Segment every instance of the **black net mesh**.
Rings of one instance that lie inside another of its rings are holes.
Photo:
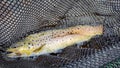
[[[104,65],[113,60],[120,57],[120,7],[120,1],[118,0],[0,0],[0,49],[1,53],[4,47],[5,48],[13,43],[18,41],[30,34],[38,32],[45,30],[49,30],[63,28],[79,25],[97,25],[102,24],[104,27],[104,33],[102,37],[92,39],[91,41],[85,43],[82,48],[77,48],[75,45],[71,47],[65,48],[62,53],[56,55],[52,54],[48,56],[44,55],[40,56],[37,60],[32,61],[28,60],[20,60],[8,61],[2,58],[1,54],[0,57],[0,67],[3,68],[50,68],[48,67],[56,68],[60,67],[67,68],[97,68],[100,66]]]

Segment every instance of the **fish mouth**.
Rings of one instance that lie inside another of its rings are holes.
[[[6,50],[6,56],[10,58],[14,58],[27,57],[31,55],[32,54],[32,50],[26,50],[28,49],[24,50],[26,49],[14,48],[10,48]]]
[[[23,55],[21,53],[17,52],[15,52],[7,51],[7,55],[6,53],[7,57],[14,58],[21,57]]]
[[[22,55],[17,48],[10,48],[6,50],[6,56],[11,58],[15,58],[23,56]]]

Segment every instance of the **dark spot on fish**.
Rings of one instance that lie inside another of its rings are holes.
[[[60,37],[60,35],[57,36]]]
[[[48,41],[43,41],[46,43]]]
[[[33,39],[32,41],[34,41]]]
[[[33,44],[30,45],[33,46]]]
[[[40,35],[46,35],[44,33]]]
[[[26,44],[25,41],[24,44]]]
[[[40,41],[42,41],[41,39]]]
[[[68,33],[72,35],[74,33],[70,32]]]
[[[78,32],[75,32],[76,35]]]
[[[39,44],[36,45],[39,46]]]
[[[38,42],[38,40],[35,41]]]
[[[49,41],[51,40],[49,39],[48,39]]]
[[[56,35],[55,33],[54,35]]]
[[[55,35],[50,35],[53,37]]]
[[[30,49],[30,45],[28,48]]]

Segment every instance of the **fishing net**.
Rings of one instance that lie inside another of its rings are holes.
[[[78,48],[74,45],[70,47],[65,48],[60,54],[43,55],[39,56],[36,60],[33,61],[29,60],[19,60],[19,59],[12,61],[5,60],[2,55],[3,54],[0,54],[0,68],[92,68],[107,67],[111,67],[111,65],[106,65],[110,63],[111,63],[113,67],[119,67],[120,49],[120,1],[118,0],[0,0],[0,53],[4,53],[4,49],[5,49],[10,46],[14,43],[31,34],[33,34],[42,31],[56,29],[65,28],[78,25],[98,25],[102,24],[104,27],[104,33],[102,36],[91,39],[89,42],[85,42],[82,46],[83,47]],[[116,58],[117,62],[114,61]]]

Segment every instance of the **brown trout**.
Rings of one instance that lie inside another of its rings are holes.
[[[32,34],[28,36],[24,39],[19,42],[18,42],[12,45],[17,46],[14,48],[15,47],[11,47],[6,50],[8,52],[12,52],[8,54],[7,55],[7,56],[12,58],[17,57],[22,57],[37,56],[44,54],[47,54],[55,52],[61,49],[63,49],[74,44],[82,42],[88,41],[92,38],[97,35],[102,35],[103,33],[103,26],[101,25],[97,26],[81,25],[77,25],[79,26],[72,27],[61,29],[49,30],[34,34]]]

